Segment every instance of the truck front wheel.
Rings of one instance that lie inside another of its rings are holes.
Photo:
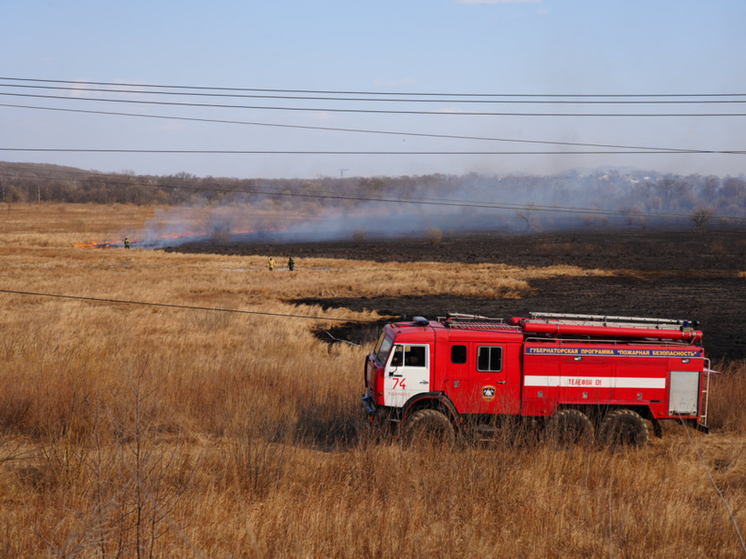
[[[627,409],[621,409],[610,412],[603,421],[601,425],[599,436],[599,442],[604,445],[614,448],[620,446],[630,446],[639,447],[648,443],[649,439],[649,430],[646,422],[637,412]]]
[[[410,444],[421,441],[430,441],[449,446],[453,446],[456,440],[455,431],[453,425],[447,416],[438,410],[430,409],[423,409],[413,413],[410,417],[407,418],[403,426],[404,427],[403,436],[406,443]]]
[[[547,438],[549,442],[561,447],[567,447],[575,445],[589,446],[592,442],[594,437],[594,428],[589,418],[581,411],[574,409],[564,409],[559,411],[551,417],[547,425]]]

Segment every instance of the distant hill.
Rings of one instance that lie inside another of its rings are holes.
[[[457,229],[469,226],[533,231],[572,227],[597,227],[615,225],[647,227],[654,220],[688,219],[695,210],[716,218],[743,219],[746,215],[746,182],[745,178],[663,174],[622,166],[606,166],[595,168],[577,168],[552,176],[517,175],[439,174],[385,177],[322,177],[314,179],[241,179],[226,177],[199,177],[186,173],[164,176],[137,175],[132,172],[110,173],[49,164],[0,162],[0,202],[59,202],[74,203],[188,205],[201,204],[221,205],[237,203],[309,215],[358,213],[391,217],[385,221],[401,228],[433,225]]]

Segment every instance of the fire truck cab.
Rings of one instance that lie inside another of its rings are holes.
[[[644,445],[648,441],[648,421],[657,437],[661,435],[660,419],[681,419],[706,432],[706,419],[709,367],[701,345],[702,333],[689,321],[624,317],[532,313],[529,318],[495,319],[453,313],[434,322],[421,317],[385,325],[374,351],[366,358],[364,409],[371,422],[398,425],[406,432],[421,431],[453,439],[468,426],[493,427],[505,417],[530,419],[547,427],[549,432],[569,443],[596,439]]]

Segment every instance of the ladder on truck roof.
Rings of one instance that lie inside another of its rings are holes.
[[[515,319],[515,323],[520,325],[525,334],[538,334],[546,336],[585,336],[634,339],[653,339],[691,343],[700,342],[703,333],[695,329],[700,323],[686,320],[634,317],[624,317],[597,315],[565,314],[549,313],[530,313],[530,318]]]
[[[506,323],[503,318],[497,318],[471,314],[448,312],[446,317],[438,317],[438,321],[448,328],[455,329],[478,330],[505,330],[519,332],[520,327]]]
[[[438,317],[438,321],[443,322],[448,320],[463,321],[471,321],[494,322],[504,322],[504,318],[487,317],[480,315],[470,314],[454,312],[448,312],[445,317]]]
[[[609,326],[629,328],[662,329],[679,330],[682,328],[690,328],[697,325],[690,320],[654,318],[617,316],[574,314],[552,313],[533,312],[529,314],[531,318],[553,323],[594,326]]]

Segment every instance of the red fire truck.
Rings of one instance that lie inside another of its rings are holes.
[[[427,433],[451,441],[472,427],[482,431],[494,430],[506,418],[537,423],[566,444],[596,439],[603,443],[645,444],[649,437],[648,421],[657,437],[662,436],[661,420],[676,419],[706,432],[710,366],[701,345],[702,335],[698,323],[684,320],[542,313],[506,320],[451,313],[433,322],[421,317],[386,325],[374,350],[366,359],[364,409],[371,422],[398,425],[409,438]]]

